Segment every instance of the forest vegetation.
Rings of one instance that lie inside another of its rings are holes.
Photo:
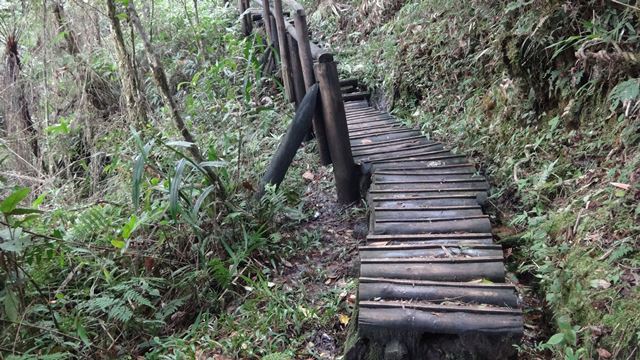
[[[292,117],[294,106],[285,100],[277,71],[264,71],[265,37],[260,28],[243,37],[236,5],[219,0],[0,0],[0,213],[0,359],[133,358],[291,359],[340,357],[352,313],[357,274],[351,273],[355,245],[354,224],[365,217],[366,206],[337,207],[330,168],[320,166],[314,141],[300,148],[283,184],[256,198],[259,180]],[[377,105],[421,128],[425,134],[471,156],[493,186],[488,208],[507,258],[510,280],[518,286],[525,311],[525,339],[519,350],[522,358],[595,359],[631,359],[640,356],[640,253],[640,38],[640,6],[635,0],[509,0],[457,2],[446,0],[305,0],[313,35],[335,52],[343,78],[360,78],[372,91]]]

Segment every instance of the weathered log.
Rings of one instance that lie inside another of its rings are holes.
[[[358,171],[354,164],[350,144],[344,106],[339,89],[339,82],[336,64],[332,60],[328,62],[319,62],[315,65],[316,77],[319,82],[323,116],[331,158],[333,162],[334,173],[339,202],[344,203],[350,203],[356,201],[360,198],[359,187],[359,180]]]
[[[271,20],[270,22],[271,17],[269,0],[263,0],[262,13],[262,17],[265,30],[265,32],[267,39],[267,44],[271,44],[275,41],[272,39]]]
[[[250,1],[248,0],[241,0],[244,1],[244,12],[245,12],[244,16],[244,20],[246,27],[246,34],[244,35],[250,35],[253,30],[253,21],[252,16],[250,11],[245,11],[249,9],[250,9]]]
[[[296,107],[299,105],[306,92],[299,56],[297,41],[288,33],[287,38],[289,46],[289,57],[291,61],[291,71],[293,83]]]
[[[238,0],[238,5],[237,3],[239,14],[240,12],[240,17],[241,31],[244,36],[248,36],[249,34],[248,25],[246,21],[246,17],[244,13],[247,9],[245,6],[245,0]]]
[[[295,116],[288,129],[281,143],[276,152],[273,156],[265,174],[261,179],[260,186],[259,196],[263,196],[266,184],[270,184],[279,185],[283,180],[290,165],[299,147],[311,126],[311,121],[317,102],[319,87],[314,84],[309,90],[297,110]]]
[[[286,32],[287,32],[283,15],[282,4],[282,0],[273,0],[274,4],[274,16],[276,21],[276,25],[280,54],[281,68],[282,78],[287,98],[291,102],[295,102],[295,93],[293,85],[293,81],[291,75],[291,65]]]

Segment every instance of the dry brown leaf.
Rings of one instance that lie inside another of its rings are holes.
[[[631,185],[629,184],[614,182],[610,182],[610,186],[611,185],[618,188],[625,190],[629,190],[631,187]]]
[[[310,171],[306,171],[302,176],[305,180],[312,181],[315,179],[315,175],[311,172]]]
[[[607,350],[603,348],[599,348],[596,350],[598,354],[600,359],[607,359],[611,358],[612,354]]]

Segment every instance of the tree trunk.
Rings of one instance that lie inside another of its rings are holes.
[[[32,120],[24,90],[20,77],[21,64],[18,52],[18,39],[14,30],[6,36],[5,53],[5,72],[3,97],[6,114],[6,122],[9,151],[14,155],[15,163],[15,169],[24,174],[32,175],[39,172],[38,162],[40,155],[40,150],[38,142],[38,134]]]
[[[121,76],[121,83],[125,99],[125,103],[130,120],[134,123],[141,125],[147,123],[147,115],[143,93],[138,78],[133,62],[135,61],[126,49],[124,38],[120,21],[118,17],[114,0],[107,0],[108,17],[110,21],[114,40],[116,47],[116,54]]]

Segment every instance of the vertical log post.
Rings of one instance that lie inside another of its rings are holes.
[[[276,27],[277,29],[281,63],[282,77],[287,97],[291,102],[295,102],[295,93],[293,87],[293,82],[291,76],[291,72],[287,36],[287,32],[284,21],[284,18],[281,0],[274,0],[274,15],[276,22]]]
[[[271,38],[274,54],[278,52],[279,50],[279,44],[278,35],[275,17],[272,15],[270,15],[270,24]]]
[[[271,24],[270,5],[269,0],[263,0],[263,13],[262,15],[264,26],[267,42],[268,47],[273,41],[272,37]]]
[[[307,90],[309,88],[315,83],[315,79],[313,65],[313,61],[310,44],[308,26],[306,20],[306,15],[304,9],[297,9],[294,15],[294,25],[298,42],[298,47],[304,81]]]
[[[246,10],[245,4],[245,0],[238,0],[238,9],[240,14],[241,30],[241,31],[244,36],[248,36],[249,32],[248,31],[248,25],[246,21],[246,16],[243,15]]]
[[[294,15],[294,24],[298,41],[299,55],[306,91],[316,82],[313,65],[313,59],[310,44],[308,26],[306,20],[306,15],[304,9],[297,9]],[[313,129],[317,143],[321,164],[327,165],[331,163],[331,158],[328,146],[327,139],[321,113],[316,113],[313,119]]]
[[[291,63],[291,70],[294,90],[296,109],[301,102],[306,92],[301,66],[298,49],[297,41],[289,34],[287,34],[287,37],[289,45],[289,52]]]
[[[336,64],[331,56],[324,56],[319,58],[315,68],[316,77],[319,83],[321,103],[324,122],[331,158],[333,162],[338,202],[345,204],[360,200],[359,185],[359,175],[353,160],[349,137],[344,105],[341,92]]]
[[[246,29],[246,34],[244,35],[248,36],[250,35],[253,29],[253,27],[252,16],[250,12],[248,12],[244,15],[245,19]],[[250,7],[250,0],[243,0],[244,2],[244,8],[243,12],[249,9]]]

